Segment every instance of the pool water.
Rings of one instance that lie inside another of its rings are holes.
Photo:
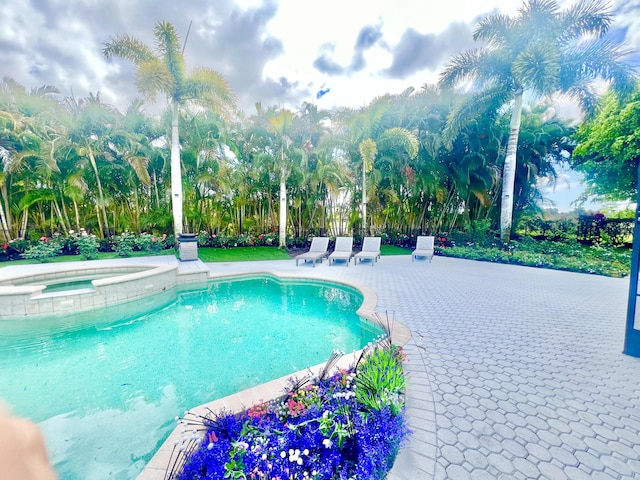
[[[3,336],[0,329],[0,394],[17,413],[37,421],[44,432],[50,454],[61,480],[92,479],[129,479],[135,477],[175,426],[174,417],[187,409],[325,361],[335,348],[348,352],[361,348],[381,332],[355,314],[362,302],[362,295],[355,290],[331,284],[308,282],[298,283],[282,282],[266,277],[211,283],[207,289],[180,293],[173,302],[138,318],[74,331],[32,334],[27,338]]]
[[[91,280],[78,280],[74,281],[54,283],[47,285],[43,292],[44,294],[51,293],[61,292],[70,290],[85,289],[94,289],[94,287]]]

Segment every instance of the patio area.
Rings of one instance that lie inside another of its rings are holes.
[[[640,479],[640,359],[622,355],[628,280],[590,275],[438,257],[431,262],[411,262],[410,256],[382,257],[373,269],[367,264],[342,268],[323,263],[312,268],[311,264],[296,267],[294,261],[280,261],[207,264],[214,275],[261,271],[357,281],[372,288],[378,295],[377,312],[388,312],[411,329],[414,337],[406,347],[409,378],[407,413],[413,434],[408,445],[402,450],[388,480],[457,479]]]

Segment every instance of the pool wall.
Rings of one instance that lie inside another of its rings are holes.
[[[191,265],[185,271],[177,261],[157,264],[147,263],[132,263],[128,265],[96,265],[96,261],[89,265],[83,262],[61,265],[49,265],[26,275],[24,269],[17,273],[3,278],[0,282],[0,321],[20,319],[27,319],[59,314],[84,312],[123,304],[159,294],[180,285],[204,282],[208,280],[209,270],[200,262],[194,262],[202,265]],[[81,277],[89,277],[93,275],[104,277],[91,281],[92,287],[66,290],[54,292],[44,292],[47,284],[56,281]],[[42,280],[42,285],[36,284]],[[26,281],[31,284],[23,285]]]

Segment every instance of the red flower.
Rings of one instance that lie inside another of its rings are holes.
[[[218,438],[216,434],[213,431],[209,433],[209,442],[212,443],[217,442],[218,440]]]
[[[261,240],[263,239],[263,235],[261,234],[257,237]]]

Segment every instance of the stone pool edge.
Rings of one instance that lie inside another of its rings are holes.
[[[304,376],[310,373],[315,376],[324,366],[325,362],[256,386],[212,401],[189,409],[192,412],[204,415],[210,410],[216,412],[224,408],[235,413],[239,413],[258,403],[274,400],[282,396],[291,378]],[[264,269],[239,273],[209,274],[209,280],[235,279],[243,277],[248,278],[267,275],[282,280],[308,280],[314,282],[324,282],[343,285],[356,289],[363,295],[363,301],[356,313],[371,322],[376,323],[377,294],[368,286],[352,281],[337,280],[327,277],[309,277],[302,274],[281,275],[275,272]],[[164,480],[166,473],[176,441],[181,442],[184,435],[182,426],[177,425],[135,480]],[[411,340],[411,330],[399,321],[393,320],[392,341],[395,345],[404,346]],[[334,368],[347,368],[353,364],[362,350],[357,350],[342,357]]]

